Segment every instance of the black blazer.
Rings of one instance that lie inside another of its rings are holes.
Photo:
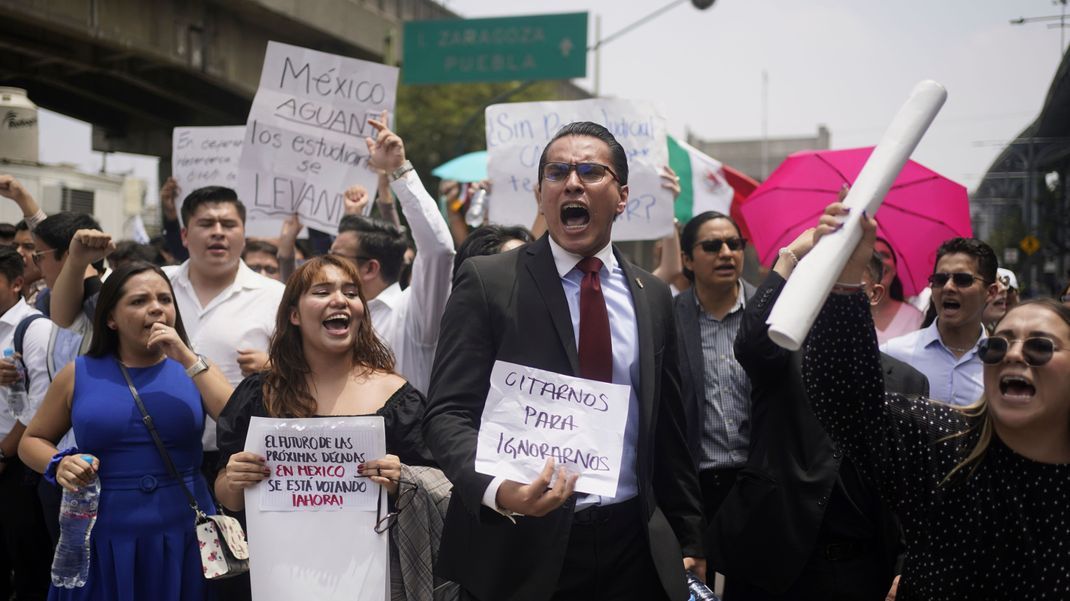
[[[814,550],[824,519],[834,520],[837,516],[824,513],[844,459],[813,413],[802,381],[801,352],[790,352],[774,344],[768,336],[767,318],[786,281],[778,273],[771,272],[746,308],[735,346],[736,359],[743,365],[752,383],[752,427],[748,461],[715,517],[711,515],[707,539],[710,561],[729,578],[740,578],[774,593],[783,593],[797,580]],[[890,391],[927,396],[929,383],[923,374],[899,361],[883,355],[886,388]],[[884,509],[872,517],[888,570],[888,584],[901,544],[897,526],[893,516]]]
[[[693,287],[679,293],[674,300],[674,308],[677,339],[678,362],[681,378],[681,392],[683,400],[686,422],[686,439],[694,462],[697,467],[701,459],[702,430],[704,426],[705,380],[705,360],[703,355],[698,308]],[[754,286],[742,280],[745,302],[749,304],[756,290]]]
[[[552,597],[561,568],[573,517],[574,499],[542,518],[518,517],[515,524],[480,502],[491,477],[474,471],[477,434],[494,361],[499,359],[568,375],[578,374],[578,358],[570,313],[546,235],[540,240],[505,254],[472,258],[461,265],[444,316],[430,383],[424,433],[430,450],[454,486],[435,571],[487,601],[536,601]],[[637,461],[639,496],[655,567],[670,598],[681,599],[688,597],[681,557],[703,557],[701,540],[703,526],[698,478],[689,460],[683,433],[683,411],[680,403],[671,297],[665,284],[617,255],[630,286],[635,308],[640,349],[639,422]]]

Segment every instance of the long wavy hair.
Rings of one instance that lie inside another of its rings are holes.
[[[968,468],[967,478],[973,474],[986,454],[991,444],[994,431],[993,417],[988,409],[987,396],[987,389],[978,401],[958,410],[967,418],[971,425],[964,430],[950,435],[942,440],[948,440],[966,436],[973,432],[978,431],[978,439],[962,461],[953,468],[941,482],[941,486],[951,481],[956,474]],[[1054,313],[1070,327],[1070,308],[1051,298],[1038,298],[1023,302],[1007,312],[1000,322],[1008,315],[1021,307],[1035,305],[1049,310]]]
[[[395,360],[389,348],[374,334],[367,309],[367,303],[360,284],[359,273],[351,260],[331,255],[324,255],[308,260],[289,277],[277,314],[275,330],[269,347],[270,365],[264,375],[264,390],[265,408],[271,417],[305,418],[316,414],[317,403],[309,388],[307,378],[311,371],[304,353],[301,328],[290,321],[291,313],[297,310],[299,301],[320,278],[323,271],[329,267],[334,267],[342,271],[357,287],[359,299],[366,311],[359,324],[351,351],[351,357],[355,368],[392,372],[395,366]]]
[[[107,322],[125,292],[125,284],[130,278],[149,271],[158,275],[168,286],[173,300],[176,296],[170,280],[160,267],[146,261],[132,261],[118,268],[104,281],[100,290],[94,315],[92,339],[86,355],[96,358],[112,355],[119,356],[120,346],[118,332],[108,326]],[[179,337],[186,346],[190,346],[176,302],[174,328]]]

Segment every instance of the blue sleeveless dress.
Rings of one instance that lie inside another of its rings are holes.
[[[86,586],[73,589],[50,588],[49,600],[202,601],[209,593],[202,571],[193,513],[178,482],[169,475],[123,377],[115,356],[96,358],[81,356],[76,359],[71,419],[80,451],[98,456],[101,493],[98,517],[91,536],[91,564]],[[152,367],[127,369],[175,465],[205,513],[214,513],[214,506],[206,483],[199,470],[202,460],[201,438],[205,414],[199,392],[180,364],[168,359]]]

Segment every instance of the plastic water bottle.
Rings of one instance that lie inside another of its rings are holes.
[[[52,583],[58,588],[75,588],[84,586],[88,578],[90,563],[90,536],[97,517],[100,492],[99,478],[95,478],[90,484],[82,487],[75,493],[64,488],[59,519],[60,535],[51,570]],[[93,456],[83,455],[85,461],[92,463]]]
[[[687,573],[687,579],[689,590],[691,594],[691,601],[720,601],[720,599],[711,589],[689,570]]]
[[[26,389],[26,374],[21,362],[15,358],[15,353],[13,348],[6,348],[3,352],[3,358],[13,362],[18,373],[18,380],[8,386],[8,391],[7,400],[12,416],[17,419],[21,417],[26,408],[28,397]]]
[[[474,195],[470,201],[468,210],[465,215],[465,220],[468,225],[472,227],[478,227],[483,225],[486,212],[486,197],[487,193],[485,189],[480,189]]]

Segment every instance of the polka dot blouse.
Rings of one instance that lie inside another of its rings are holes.
[[[975,445],[980,429],[958,409],[928,400],[885,394],[874,327],[864,295],[832,295],[811,331],[804,356],[804,378],[815,412],[832,438],[846,450],[865,477],[871,479],[900,518],[906,533],[908,549],[897,600],[1070,600],[1070,464],[1056,465],[1035,462],[1013,452],[994,435],[988,450],[974,470],[962,469],[949,482],[944,479]]]

